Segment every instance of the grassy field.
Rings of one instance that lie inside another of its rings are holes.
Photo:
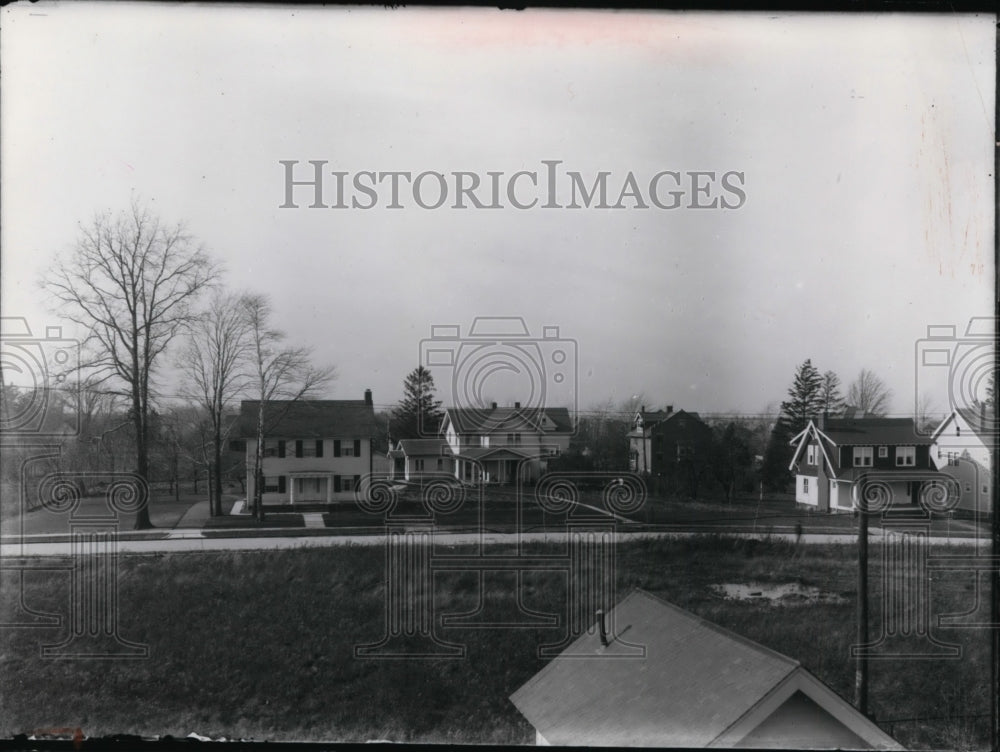
[[[275,552],[128,556],[120,557],[120,635],[150,645],[150,658],[136,661],[44,660],[38,646],[60,641],[66,628],[0,630],[0,736],[47,728],[80,726],[88,736],[119,733],[186,735],[192,731],[213,736],[278,740],[391,740],[418,742],[532,743],[534,732],[506,698],[544,665],[535,648],[560,637],[560,629],[443,629],[444,638],[467,645],[466,658],[449,660],[358,660],[352,647],[383,636],[384,551],[377,546]],[[853,696],[853,665],[848,657],[854,631],[855,571],[851,547],[808,546],[708,537],[675,541],[643,541],[620,546],[618,561],[619,594],[638,586],[797,659],[847,699]],[[965,650],[959,660],[885,660],[872,662],[871,711],[907,747],[985,749],[988,719],[947,716],[980,716],[988,710],[987,634],[982,630],[951,630],[938,633]],[[846,597],[843,603],[771,605],[765,602],[725,600],[714,594],[710,585],[730,582],[802,583]],[[65,613],[69,586],[64,572],[34,572],[26,574],[26,601],[35,609]],[[472,609],[479,593],[476,575],[467,572],[436,575],[436,608],[450,612]],[[538,572],[525,576],[524,601],[529,608],[556,612],[566,593],[562,578]],[[930,583],[936,611],[962,611],[972,606],[972,577],[958,574]],[[4,573],[0,617],[10,613],[17,595],[15,575]],[[873,602],[878,603],[880,584],[873,546]],[[880,612],[873,608],[873,631],[878,631]],[[552,552],[538,544],[532,552]]]

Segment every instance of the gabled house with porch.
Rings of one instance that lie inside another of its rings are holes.
[[[498,407],[495,402],[488,408],[447,408],[439,433],[454,455],[454,474],[458,480],[470,483],[515,483],[520,468],[521,482],[534,482],[547,470],[548,460],[567,451],[573,430],[573,425],[567,408],[522,408],[518,402],[514,407]]]
[[[878,479],[882,487],[891,493],[893,508],[917,507],[921,484],[938,472],[930,460],[931,437],[918,434],[912,418],[827,418],[819,417],[790,441],[795,449],[789,468],[796,475],[795,502],[824,511],[851,511],[854,506],[854,488],[856,481],[867,475]]]
[[[641,590],[634,590],[606,614],[597,613],[594,625],[509,697],[535,730],[536,744],[613,747],[704,747],[786,749],[903,749],[900,744],[796,661]]]
[[[443,439],[404,439],[398,441],[388,454],[390,464],[388,476],[390,480],[401,481],[415,481],[423,478],[440,477],[443,473],[453,477],[455,471],[455,459],[450,447]]]
[[[364,400],[274,400],[266,403],[264,413],[263,504],[327,503],[355,500],[355,490],[361,486],[373,471],[373,443],[377,433],[371,390],[365,390]],[[253,497],[255,486],[253,471],[257,434],[258,401],[242,401],[238,427],[241,445],[245,443],[248,499]]]
[[[997,431],[996,414],[983,406],[979,409],[957,408],[941,422],[931,435],[933,442],[931,460],[937,469],[958,481],[961,495],[956,509],[977,514],[992,514],[992,493],[993,441]]]

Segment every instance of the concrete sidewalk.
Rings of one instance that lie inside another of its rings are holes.
[[[385,545],[386,535],[371,532],[336,535],[287,535],[288,528],[257,529],[259,535],[252,537],[204,537],[198,530],[172,531],[166,536],[155,539],[118,539],[117,552],[134,554],[239,551],[261,551],[300,548]],[[438,545],[469,545],[481,542],[485,545],[512,545],[518,543],[554,542],[563,543],[570,539],[566,532],[507,534],[457,533],[443,531],[431,534],[432,543]],[[69,540],[53,541],[26,541],[0,544],[0,558],[13,558],[43,556],[64,556],[72,553]],[[616,543],[655,539],[679,539],[718,534],[712,533],[674,531],[670,532],[620,532],[610,534]],[[828,544],[855,545],[858,538],[854,535],[817,534],[802,534],[802,544]],[[969,538],[927,538],[928,544],[933,546],[950,545],[972,548],[978,543],[986,548],[988,541]],[[726,533],[727,537],[795,542],[795,534]],[[873,547],[878,545],[882,535],[873,530],[870,542]]]

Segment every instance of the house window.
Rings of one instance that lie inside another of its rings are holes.
[[[436,462],[437,462],[437,470],[442,470],[443,468],[443,459],[439,458],[438,458]]]
[[[983,495],[987,495],[988,493],[988,485],[983,485],[982,488],[982,493]]]
[[[692,457],[694,453],[692,446],[688,444],[677,444],[677,459],[680,460],[684,459],[688,459]]]
[[[807,448],[807,464],[812,465],[816,465],[816,445],[809,445]]]
[[[264,457],[284,457],[284,441],[276,440],[269,441],[265,441],[264,446]]]
[[[301,453],[296,456],[314,458],[315,457],[322,456],[322,445],[320,441],[312,440],[305,440],[301,442]]]
[[[888,446],[880,446],[878,452],[879,459],[883,459],[888,457]]]
[[[901,446],[896,448],[896,466],[915,466],[915,446]]]
[[[965,492],[967,493],[971,493],[972,489],[971,483],[966,483],[965,486]]]
[[[418,459],[414,461],[415,470],[420,471],[424,470],[424,459]]]
[[[354,489],[354,482],[352,478],[348,477],[343,477],[341,480],[341,487],[342,491],[350,491]]]
[[[549,452],[550,456],[555,456],[560,454],[560,449],[558,446],[557,446],[550,447]],[[639,455],[635,454],[636,458]]]
[[[349,457],[354,456],[354,450],[353,446],[349,444],[342,445],[342,450],[341,452],[342,456]]]
[[[803,492],[808,494],[809,490],[809,479],[807,478],[803,478]]]
[[[873,458],[872,447],[869,446],[853,447],[853,465],[856,467],[872,467]]]
[[[285,493],[285,476],[275,476],[273,477],[265,477],[263,491],[266,493]]]

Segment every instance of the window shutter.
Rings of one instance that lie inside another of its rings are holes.
[[[316,447],[315,454],[317,458],[323,457],[323,440],[316,440]]]
[[[299,458],[303,457],[303,440],[295,440],[295,457]]]
[[[354,475],[354,479],[353,486],[355,490],[356,491],[360,489],[360,485],[361,477],[360,475]]]
[[[361,457],[361,441],[357,439],[354,442],[354,457]]]
[[[341,440],[335,438],[334,443],[334,457],[341,457]]]
[[[278,493],[286,493],[286,476],[278,476]]]
[[[283,459],[286,455],[286,442],[283,440],[278,440],[278,457]]]
[[[341,476],[337,475],[334,475],[334,492],[337,493],[341,492]]]

